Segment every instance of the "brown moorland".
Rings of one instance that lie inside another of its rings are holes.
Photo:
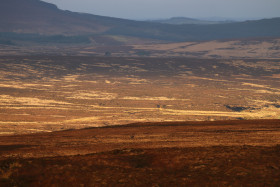
[[[280,177],[279,160],[279,128],[280,123],[279,82],[279,59],[214,59],[170,58],[101,57],[61,56],[2,56],[0,60],[1,81],[0,86],[0,186],[208,186],[278,186]]]
[[[280,146],[280,120],[239,120],[235,121],[160,123],[139,123],[128,125],[65,131],[24,135],[4,136],[0,137],[0,186],[6,186],[139,186],[181,186],[185,185],[194,186],[278,186],[280,178]]]

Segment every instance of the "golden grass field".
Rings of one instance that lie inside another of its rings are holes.
[[[60,130],[128,124],[138,122],[187,121],[208,121],[232,119],[280,119],[280,114],[280,71],[279,60],[275,59],[235,59],[227,60],[176,58],[143,58],[99,57],[81,57],[29,56],[9,57],[1,57],[0,66],[0,135],[57,131]]]

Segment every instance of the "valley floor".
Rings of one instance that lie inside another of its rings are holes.
[[[61,130],[118,125],[140,122],[199,121],[231,120],[238,119],[280,119],[280,65],[278,59],[202,59],[180,58],[139,58],[58,56],[9,56],[0,58],[0,135],[6,135],[57,131]]]

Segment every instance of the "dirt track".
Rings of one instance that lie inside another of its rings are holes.
[[[58,186],[80,185],[91,186],[100,186],[104,185],[115,186],[152,186],[189,185],[238,186],[242,185],[249,186],[278,186],[280,177],[280,120],[269,120],[247,121],[192,122],[168,123],[143,123],[115,127],[96,128],[48,133],[0,137],[0,153],[1,157],[0,166],[0,185],[14,186],[49,186],[54,183]]]

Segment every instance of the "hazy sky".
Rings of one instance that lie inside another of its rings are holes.
[[[180,16],[195,18],[215,17],[234,18],[261,18],[280,17],[280,0],[43,0],[55,4],[61,9],[79,12],[85,12],[100,15],[123,18],[136,19],[151,19],[166,18]]]

